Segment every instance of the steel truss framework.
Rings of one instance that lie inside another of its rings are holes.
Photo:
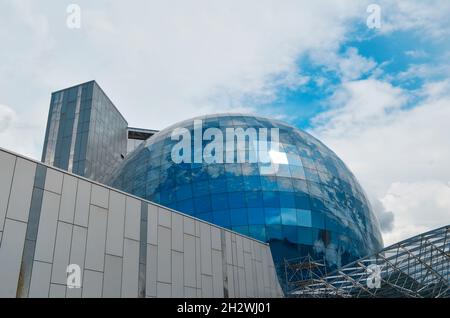
[[[377,297],[450,298],[450,224],[443,227],[418,235],[392,245],[374,254],[351,263],[328,274],[324,262],[315,260],[308,256],[299,259],[285,260],[285,280],[286,295],[293,297],[354,297],[358,298]]]

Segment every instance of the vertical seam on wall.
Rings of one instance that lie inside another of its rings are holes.
[[[210,257],[211,279],[212,287],[211,294],[213,297],[217,297],[214,294],[214,280],[213,261],[213,255],[214,251],[212,241],[213,237],[212,230],[212,226],[208,225],[209,236],[210,244]]]
[[[228,276],[226,260],[226,248],[225,233],[223,229],[220,229],[221,246],[222,252],[222,271],[223,279],[222,277],[223,283],[223,297],[225,298],[229,298],[228,285]]]
[[[148,237],[147,239],[148,216],[148,204],[143,201],[140,201],[141,203],[140,231],[139,255],[138,283],[138,298],[145,298],[146,294],[146,274],[147,264],[146,260],[147,256],[147,245]],[[142,274],[143,278],[141,280],[141,263],[143,266]],[[143,291],[143,295],[140,294],[141,288],[142,286]]]
[[[73,236],[75,225],[74,220],[75,222],[76,203],[77,203],[78,193],[78,188],[79,180],[77,177],[76,179],[75,199],[74,204],[73,211],[72,226],[71,236],[70,240],[69,253],[69,258],[68,260],[70,266],[71,262],[71,256],[72,250]],[[66,272],[66,277],[65,294],[64,298],[67,298],[67,288],[68,290],[67,283],[67,269]],[[64,178],[63,181],[64,183]]]
[[[156,260],[157,258],[156,264],[156,268],[155,273],[156,271],[155,288],[155,295],[154,297],[158,298],[158,292],[157,288],[158,284],[158,260],[159,254],[158,256],[159,238],[159,211],[160,207],[157,207],[156,212]]]
[[[53,268],[55,257],[56,244],[59,226],[59,217],[61,209],[61,205],[62,197],[64,182],[64,175],[62,172],[62,181],[60,193],[59,198],[58,212],[56,218],[56,230],[55,234],[54,241],[53,249],[51,266],[49,284],[48,297],[50,297],[50,291],[52,282]],[[44,188],[44,194],[46,190]]]
[[[120,294],[122,298],[123,280],[124,272],[124,268],[125,248],[125,228],[127,209],[127,196],[124,196],[124,212],[123,225],[122,244],[122,258],[121,256],[122,263],[122,269],[120,283]]]
[[[87,251],[88,235],[89,223],[91,208],[92,187],[93,184],[91,182],[90,187],[90,193],[88,201],[88,216],[86,230],[86,235],[84,253],[83,268],[81,280],[82,281],[81,288],[81,294],[80,298],[83,298],[84,282],[86,267],[86,257]]]
[[[8,210],[10,199],[11,194],[14,180],[15,173],[17,162],[18,157],[15,157],[14,162],[13,173],[11,179],[11,185],[10,185],[8,197],[6,205],[5,218],[3,223],[2,232],[4,233],[5,226]],[[3,237],[2,240],[3,242]]]
[[[106,222],[104,248],[104,252],[103,259],[104,257],[103,264],[102,279],[101,290],[101,297],[99,298],[103,298],[104,285],[105,279],[106,257],[107,249],[108,226],[110,210],[110,194],[111,190],[106,188],[103,188],[107,190],[108,194],[108,208],[106,211]]]

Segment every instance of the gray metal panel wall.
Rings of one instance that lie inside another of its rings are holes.
[[[282,297],[268,245],[230,231],[137,198],[80,177],[35,162],[0,149],[0,257],[0,297],[213,297]],[[77,264],[81,271],[80,288],[71,288],[67,284],[67,268],[68,264]]]

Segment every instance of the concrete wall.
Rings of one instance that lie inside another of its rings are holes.
[[[0,297],[281,297],[282,293],[276,275],[269,246],[263,243],[102,185],[9,152],[0,148]],[[66,268],[70,264],[77,264],[81,270],[81,288],[68,288]]]

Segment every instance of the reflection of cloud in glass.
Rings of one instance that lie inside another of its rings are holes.
[[[275,261],[309,254],[318,258],[324,257],[330,266],[352,261],[381,247],[382,242],[378,227],[364,193],[353,175],[334,153],[311,136],[293,127],[280,122],[253,116],[225,114],[203,118],[203,129],[217,128],[224,132],[234,124],[242,128],[275,128],[279,130],[280,139],[277,149],[265,153],[269,163],[206,163],[176,164],[167,160],[170,155],[170,148],[174,143],[170,141],[170,135],[174,128],[187,128],[193,133],[193,119],[171,126],[146,141],[143,147],[137,149],[142,155],[130,155],[119,168],[110,182],[112,186],[133,193],[145,193],[144,198],[270,243]],[[147,184],[145,189],[136,189],[133,181],[141,174],[145,174]],[[164,157],[160,162],[153,162],[152,158]],[[267,174],[260,169],[273,169]],[[149,177],[159,174],[159,178]]]

